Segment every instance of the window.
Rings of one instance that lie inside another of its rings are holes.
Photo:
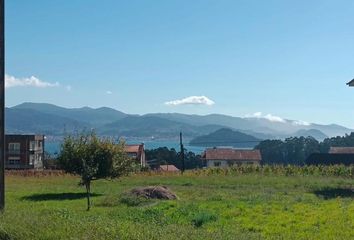
[[[8,160],[8,164],[11,165],[19,165],[20,163],[20,157],[9,157]]]
[[[20,154],[20,143],[9,143],[8,146],[8,150],[9,154]]]
[[[30,144],[30,151],[34,151],[35,149],[35,141],[31,141]]]
[[[42,149],[42,141],[37,141],[37,143],[38,149]]]
[[[221,166],[221,162],[214,162],[214,166],[216,167],[220,167]]]
[[[29,159],[29,163],[30,165],[34,165],[35,159],[35,155],[33,154],[31,154]]]
[[[137,158],[137,154],[135,153],[128,153],[128,155],[127,153],[128,157],[133,158]]]
[[[231,167],[235,164],[234,163],[233,161],[228,161],[228,166]]]

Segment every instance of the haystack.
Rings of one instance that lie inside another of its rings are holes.
[[[136,188],[131,190],[131,194],[135,195],[139,197],[143,197],[149,199],[155,199],[172,200],[177,199],[177,198],[176,194],[171,191],[168,187],[164,186],[148,186],[146,187],[142,187]]]

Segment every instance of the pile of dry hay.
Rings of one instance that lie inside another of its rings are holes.
[[[168,187],[164,186],[148,186],[146,187],[142,187],[136,188],[131,190],[131,194],[136,196],[139,197],[143,197],[149,199],[155,199],[172,200],[177,199],[177,198],[176,194],[171,191]]]

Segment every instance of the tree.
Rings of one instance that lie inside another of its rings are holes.
[[[308,136],[310,137],[291,137],[284,140],[267,140],[263,141],[254,148],[261,150],[263,164],[281,164],[304,165],[306,160],[312,153],[316,153],[320,152],[320,144],[315,138]]]
[[[69,173],[80,175],[81,179],[80,184],[86,187],[87,205],[87,210],[90,210],[91,204],[90,200],[91,188],[91,182],[99,179],[118,178],[129,173],[132,169],[133,162],[129,159],[124,150],[124,142],[115,143],[112,139],[104,138],[99,138],[94,132],[88,133],[90,134],[84,133],[73,136],[68,136],[64,139],[58,159],[59,163],[64,170]]]
[[[158,164],[170,164],[175,165],[178,169],[182,169],[182,164],[180,156],[180,153],[178,152],[173,148],[170,149],[166,147],[159,147],[159,148],[148,150],[145,151],[146,155],[146,158],[150,160],[154,160],[153,163],[155,164],[150,164],[151,167],[154,168],[158,167]],[[200,155],[196,155],[195,153],[191,152],[189,152],[185,150],[185,168],[187,169],[191,169],[203,167],[203,163]]]
[[[261,142],[254,148],[260,150],[262,157],[262,164],[285,164],[285,159],[284,142],[280,140],[265,140]]]

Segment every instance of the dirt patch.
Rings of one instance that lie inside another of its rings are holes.
[[[177,199],[177,198],[176,194],[171,191],[168,187],[164,186],[148,186],[146,187],[142,187],[136,188],[131,190],[131,194],[132,194],[138,197],[143,197],[149,199],[153,199],[172,200]]]

